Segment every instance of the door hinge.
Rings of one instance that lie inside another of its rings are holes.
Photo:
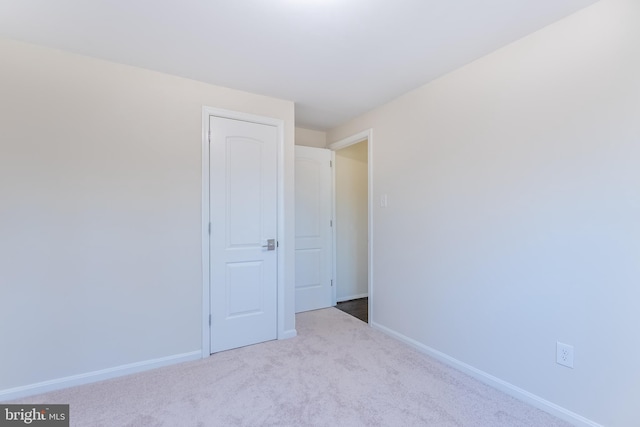
[[[212,318],[211,313],[209,316],[209,326],[211,326]]]
[[[330,221],[330,227],[334,226],[333,225],[333,223],[331,219]]]
[[[330,159],[330,167],[334,166],[332,165],[332,161]]]
[[[331,287],[333,287],[333,279],[331,279]]]
[[[208,132],[208,140],[210,144],[211,142],[211,130],[209,127]]]
[[[208,234],[211,234],[211,222],[209,222],[208,225]]]

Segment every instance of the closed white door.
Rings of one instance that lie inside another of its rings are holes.
[[[296,313],[333,306],[332,269],[333,250],[332,237],[332,175],[330,163],[333,153],[329,150],[296,145],[295,150],[295,238],[295,265]]]
[[[211,116],[210,121],[210,221],[211,225],[210,244],[210,265],[211,353],[276,339],[277,335],[277,223],[277,127]]]

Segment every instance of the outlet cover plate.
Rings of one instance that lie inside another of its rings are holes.
[[[574,366],[574,347],[565,343],[557,342],[557,358],[556,360],[558,364],[571,368],[575,367]]]

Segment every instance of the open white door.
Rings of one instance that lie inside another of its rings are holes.
[[[331,164],[332,154],[331,150],[301,146],[295,146],[295,208],[296,228],[295,265],[296,313],[333,306],[334,301],[332,274],[333,245],[332,240],[332,179]]]
[[[210,288],[211,332],[210,349],[211,353],[270,340],[277,339],[277,194],[277,128],[273,126],[210,116],[210,222],[211,226],[210,247]]]

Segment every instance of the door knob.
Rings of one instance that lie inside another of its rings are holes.
[[[275,239],[268,239],[267,242],[267,244],[262,246],[262,248],[266,248],[268,250],[266,251],[271,251],[275,250],[276,246],[276,244]]]

